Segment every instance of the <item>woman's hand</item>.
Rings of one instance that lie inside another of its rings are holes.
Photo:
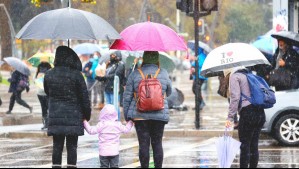
[[[225,124],[225,126],[227,129],[232,127],[232,122],[228,120],[227,120]]]
[[[280,59],[279,62],[279,66],[281,67],[285,67],[286,64],[284,60],[282,59]]]

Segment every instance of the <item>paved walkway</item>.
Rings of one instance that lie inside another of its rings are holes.
[[[188,80],[189,76],[187,71],[182,74],[177,74],[177,81],[174,85],[185,93],[185,103],[190,109],[184,112],[171,111],[171,121],[166,127],[163,144],[165,152],[164,167],[175,168],[213,168],[217,167],[217,155],[214,142],[217,137],[220,136],[224,128],[224,123],[226,118],[228,105],[227,100],[220,98],[216,93],[218,85],[217,79],[212,79],[209,90],[204,94],[207,105],[201,113],[202,129],[199,131],[194,130],[194,112],[192,109],[195,104],[194,97],[191,90],[192,86],[192,82]],[[36,124],[32,125],[10,126],[0,127],[0,167],[18,167],[31,168],[40,167],[44,168],[51,167],[52,138],[46,137],[46,132],[40,132],[41,124]],[[273,168],[284,167],[299,167],[299,160],[297,157],[299,153],[299,149],[295,148],[287,148],[278,146],[276,142],[269,138],[263,138],[260,143],[261,151],[261,162],[259,167]],[[86,135],[79,138],[78,159],[78,167],[83,168],[99,168],[97,136],[90,136]],[[138,143],[136,138],[135,129],[129,134],[122,137],[121,144],[120,165],[123,169],[131,167],[135,168],[139,167],[138,152]],[[35,109],[34,116],[41,116],[38,101],[34,93],[34,88],[29,94],[25,94],[24,97],[31,105],[35,105]],[[27,114],[21,107],[16,107],[14,116],[19,116]],[[4,105],[0,109],[2,113],[7,107],[9,95],[4,95]],[[98,111],[93,111],[93,123],[96,123]],[[233,167],[238,167],[238,156],[234,162]],[[1,85],[0,93],[4,93],[7,89]],[[64,153],[64,165],[66,165],[66,153]],[[2,118],[7,116],[1,113]],[[6,136],[4,133],[10,133]],[[152,160],[151,165],[153,166]]]

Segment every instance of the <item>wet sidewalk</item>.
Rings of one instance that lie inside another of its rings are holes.
[[[214,78],[210,80],[209,89],[203,94],[207,105],[201,113],[201,130],[194,130],[194,120],[195,114],[193,108],[195,104],[194,97],[192,90],[192,81],[189,81],[189,76],[187,71],[182,74],[178,73],[176,82],[174,82],[174,86],[182,90],[185,95],[185,104],[189,107],[188,111],[171,111],[171,120],[166,127],[163,141],[165,157],[164,158],[164,168],[214,168],[218,166],[215,145],[215,139],[223,133],[225,120],[227,115],[227,111],[228,105],[227,100],[220,97],[216,94],[218,87],[218,80]],[[51,167],[52,142],[52,138],[47,136],[45,132],[40,131],[41,122],[35,124],[7,126],[0,126],[0,167],[8,168],[12,167],[23,168],[47,168]],[[297,157],[299,154],[299,148],[292,148],[280,147],[273,139],[265,137],[260,141],[261,152],[260,159],[260,167],[270,168],[289,167],[299,167],[299,160]],[[100,168],[98,157],[98,140],[97,136],[88,136],[87,133],[84,137],[80,137],[78,151],[78,168]],[[120,167],[125,168],[135,168],[139,167],[138,151],[139,147],[134,128],[130,134],[122,136],[121,143]],[[28,112],[17,106],[11,117],[41,117],[41,111],[39,107],[39,103],[33,89],[29,94],[25,94],[24,98],[28,100],[31,105],[35,105],[35,111],[33,115],[28,115]],[[0,109],[0,118],[8,118],[3,112],[8,105],[9,95],[3,96],[4,104]],[[96,123],[99,111],[93,110],[93,123]],[[234,162],[233,168],[239,167],[238,156]],[[64,163],[66,166],[66,152],[63,153]],[[2,85],[0,91],[2,93],[6,90]],[[233,136],[237,137],[236,132]],[[152,160],[150,165],[153,166]]]

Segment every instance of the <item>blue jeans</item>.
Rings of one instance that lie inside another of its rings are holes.
[[[105,92],[106,104],[109,104],[114,105],[114,94],[113,93],[109,93]],[[120,122],[120,118],[121,118],[119,106],[118,107],[118,111],[117,109],[118,113],[118,118]]]
[[[113,93],[109,93],[105,92],[106,105],[107,104],[112,104],[113,106],[114,102],[114,94]]]

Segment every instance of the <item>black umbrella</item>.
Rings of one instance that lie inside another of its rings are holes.
[[[299,34],[294,32],[286,31],[282,31],[271,35],[272,37],[276,39],[285,41],[286,42],[291,45],[295,46],[299,46]]]

